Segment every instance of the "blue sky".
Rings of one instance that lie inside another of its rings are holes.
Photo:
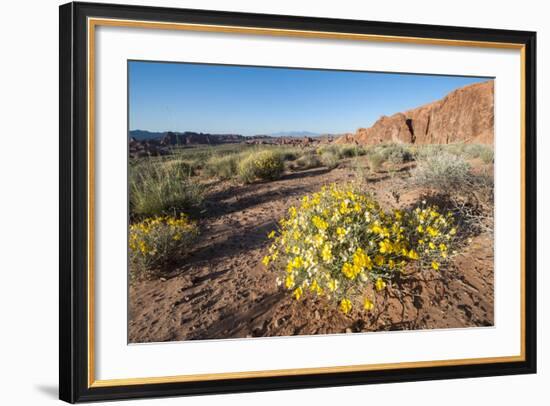
[[[295,69],[129,61],[129,125],[131,130],[139,129],[153,131],[190,131],[214,133],[235,133],[244,135],[269,134],[284,131],[309,131],[319,133],[335,133],[352,132],[361,127],[369,127],[382,115],[389,115],[440,99],[454,89],[468,84],[489,80],[484,78],[426,75],[418,75]]]

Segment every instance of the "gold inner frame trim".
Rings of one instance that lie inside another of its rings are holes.
[[[87,69],[88,91],[88,270],[87,274],[88,296],[88,388],[217,380],[226,379],[260,378],[334,373],[388,370],[403,368],[417,368],[521,362],[526,360],[525,335],[525,179],[525,102],[525,48],[524,44],[510,43],[443,39],[348,33],[233,26],[160,22],[98,18],[89,18],[87,31],[88,55]],[[511,356],[442,360],[339,366],[218,373],[100,380],[95,380],[95,324],[94,309],[95,305],[94,252],[94,243],[95,149],[95,30],[96,26],[103,26],[224,33],[289,37],[350,40],[409,44],[489,48],[520,50],[521,82],[520,120],[521,154],[521,236],[520,315],[520,334],[521,346],[519,355]]]

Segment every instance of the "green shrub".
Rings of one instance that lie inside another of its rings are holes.
[[[237,173],[239,157],[242,156],[239,154],[229,154],[220,156],[215,155],[210,158],[206,163],[204,168],[206,176],[217,177],[223,179],[229,179],[234,177]]]
[[[399,164],[411,161],[414,159],[413,155],[409,147],[401,144],[383,144],[374,148],[373,152],[379,154],[383,157],[385,161],[389,161],[393,164]]]
[[[323,164],[320,157],[313,151],[309,151],[301,156],[295,161],[294,161],[292,165],[293,169],[298,169],[302,170],[320,167]]]
[[[246,183],[250,183],[257,179],[266,180],[275,180],[281,177],[284,170],[284,162],[280,155],[276,152],[268,150],[262,150],[264,151],[253,152],[242,160],[241,161],[238,166],[238,175],[240,180]]]
[[[302,152],[298,149],[294,147],[280,147],[282,148],[277,148],[276,151],[280,156],[282,160],[287,161],[293,161],[299,158],[302,154]]]
[[[417,145],[416,150],[414,157],[417,160],[422,160],[427,159],[433,156],[436,156],[445,151],[443,145],[437,144],[430,144],[426,145]]]
[[[480,152],[480,158],[485,164],[489,164],[494,162],[494,153],[493,149],[489,148],[486,149]]]
[[[337,154],[331,151],[328,151],[322,154],[320,159],[323,166],[327,167],[329,169],[333,169],[337,167],[338,166],[339,158]]]
[[[172,213],[198,206],[202,202],[204,191],[204,186],[195,181],[184,171],[180,165],[172,164],[167,165],[152,162],[148,162],[132,167],[130,171],[129,187],[130,209],[132,214],[140,216],[148,216]]]
[[[182,214],[178,217],[166,216],[158,216],[146,219],[140,222],[132,224],[129,229],[129,248],[130,274],[132,279],[144,276],[153,276],[161,274],[165,265],[185,255],[196,238],[198,234],[198,229],[195,223],[188,220],[187,216]]]
[[[361,155],[365,155],[366,151],[361,147],[353,145],[344,145],[339,147],[339,149],[338,153],[340,158],[348,158],[355,157]]]
[[[326,145],[321,147],[317,149],[317,153],[321,156],[326,153],[331,153],[339,157],[339,159],[348,158],[365,155],[367,151],[364,147],[355,145],[337,145],[331,144],[333,145]]]
[[[494,162],[494,151],[492,147],[487,145],[477,144],[470,144],[465,146],[464,153],[466,157],[470,159],[474,159],[479,158],[485,163],[490,163]]]
[[[418,185],[438,189],[443,191],[447,191],[462,187],[465,183],[469,182],[471,177],[470,170],[471,168],[468,162],[461,157],[447,152],[441,152],[437,154],[430,154],[418,160],[417,167],[413,170],[412,175]]]
[[[368,155],[368,163],[370,171],[375,172],[379,170],[382,166],[386,159],[385,158],[382,154],[375,152],[372,153]]]

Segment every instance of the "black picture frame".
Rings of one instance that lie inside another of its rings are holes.
[[[60,333],[59,351],[60,355],[59,398],[68,402],[75,402],[185,395],[227,393],[428,380],[536,373],[536,32],[334,19],[166,8],[85,3],[76,2],[60,6],[60,33],[59,37],[60,61],[60,99],[59,112],[60,134],[60,251],[59,288]],[[524,238],[524,359],[520,361],[463,365],[437,366],[354,372],[316,373],[301,375],[210,380],[194,382],[173,382],[93,387],[89,383],[88,322],[89,289],[87,276],[88,256],[88,220],[87,213],[89,202],[87,170],[88,166],[87,135],[88,118],[87,97],[87,19],[90,17],[264,28],[275,29],[375,35],[463,41],[476,41],[517,44],[523,46],[524,58],[524,213],[523,222],[525,231]]]

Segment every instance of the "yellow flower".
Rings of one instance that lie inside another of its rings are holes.
[[[355,266],[362,268],[372,269],[372,262],[369,256],[365,254],[363,250],[360,248],[358,248],[355,253],[353,257],[353,261]]]
[[[322,295],[323,291],[322,289],[317,282],[317,280],[314,280],[310,287],[310,290],[313,292],[317,293],[317,295]]]
[[[326,244],[325,244],[322,250],[321,255],[324,262],[329,263],[332,259],[332,254],[330,245]]]
[[[303,291],[302,287],[299,287],[294,290],[293,294],[296,300],[298,300],[302,297],[303,293]]]
[[[442,242],[439,246],[440,251],[445,251],[447,250],[447,246],[443,243]]]
[[[344,237],[346,234],[346,230],[343,228],[342,227],[338,227],[336,231],[336,232],[339,238],[340,237]]]
[[[384,232],[383,228],[376,224],[371,227],[371,231],[376,234],[383,235],[384,233]]]
[[[453,227],[449,232],[450,235],[455,235],[456,233],[456,228]]]
[[[352,304],[350,300],[348,299],[343,299],[340,303],[340,310],[345,314],[349,313],[352,307]]]
[[[334,292],[337,288],[338,287],[338,283],[335,279],[331,279],[328,283],[327,285],[330,291]]]
[[[318,216],[314,216],[312,219],[312,223],[320,230],[326,230],[328,227],[328,223]]]
[[[439,263],[435,261],[433,261],[431,265],[434,270],[439,270]]]
[[[344,201],[341,202],[340,208],[339,210],[341,214],[346,214],[350,211],[348,207],[348,202],[344,200]]]
[[[391,253],[393,249],[393,245],[392,244],[389,240],[385,239],[379,243],[380,249],[380,253],[384,254],[385,253]]]
[[[432,250],[436,248],[435,244],[432,242],[429,243],[429,248],[432,249]]]
[[[415,260],[419,259],[419,257],[418,253],[411,249],[408,253],[408,257],[413,260]]]
[[[378,278],[375,283],[375,287],[377,291],[381,291],[382,290],[386,287],[386,283],[385,282],[382,278]]]
[[[262,260],[262,263],[266,266],[268,266],[270,261],[270,257],[268,256],[264,256]]]
[[[294,285],[294,277],[292,275],[288,275],[285,280],[285,285],[287,289],[291,289]]]
[[[419,233],[423,233],[424,230],[422,225],[418,225],[417,230]]]
[[[300,268],[304,266],[304,262],[302,258],[299,256],[298,256],[294,258],[293,263],[293,267],[296,268]]]
[[[352,265],[346,262],[342,267],[342,273],[348,278],[353,280],[358,274],[360,272],[360,268],[352,266]]]
[[[375,264],[378,266],[383,266],[384,262],[384,257],[380,255],[376,255],[374,259]]]
[[[435,229],[433,227],[429,226],[428,228],[427,226],[427,231],[430,236],[435,237],[439,235],[439,232]]]
[[[366,298],[364,302],[364,309],[368,311],[369,311],[373,310],[374,306],[374,304],[370,299]]]
[[[272,231],[268,234],[268,238],[270,238],[270,239],[274,237],[275,237],[275,232],[274,230]]]

